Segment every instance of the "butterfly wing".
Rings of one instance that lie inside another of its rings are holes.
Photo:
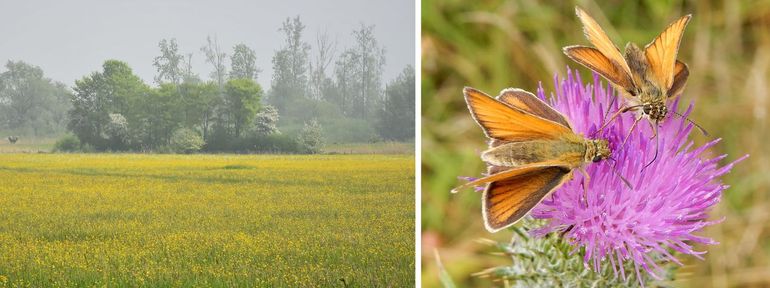
[[[501,93],[497,98],[498,100],[511,106],[525,111],[548,120],[555,122],[567,127],[571,130],[571,126],[565,117],[542,100],[529,92],[518,88],[509,88],[501,91]]]
[[[673,97],[679,95],[683,90],[687,81],[689,74],[689,70],[686,64],[682,62],[677,60],[675,66],[673,83],[671,87],[667,92],[667,97]]]
[[[488,175],[463,184],[451,190],[451,193],[456,193],[464,189],[476,186],[480,186],[489,183],[503,180],[517,174],[517,168],[534,167],[559,166],[560,167],[574,167],[563,161],[558,161],[550,160],[518,166],[515,168],[500,166],[490,165]]]
[[[565,166],[544,166],[538,164],[513,168],[499,174],[506,174],[506,178],[489,183],[485,189],[482,197],[483,205],[483,215],[486,227],[491,232],[496,232],[513,224],[523,217],[548,195],[568,179],[571,170]]]
[[[473,117],[489,138],[512,142],[519,141],[524,141],[536,139],[557,139],[564,135],[573,131],[568,127],[547,119],[545,119],[520,109],[505,104],[493,98],[478,90],[468,87],[463,90],[469,110]]]
[[[576,6],[576,13],[583,25],[583,30],[586,37],[594,46],[603,55],[612,62],[616,64],[621,71],[628,75],[631,75],[631,71],[625,59],[616,45],[612,42],[598,23],[589,15],[583,10]]]
[[[645,55],[653,75],[664,90],[668,91],[672,86],[674,82],[675,72],[675,64],[681,39],[685,28],[691,18],[691,15],[686,15],[673,22],[657,37],[649,44],[645,48]]]
[[[568,46],[563,48],[564,53],[570,58],[580,64],[590,69],[599,74],[609,81],[618,86],[625,91],[634,91],[634,83],[630,74],[626,72],[621,66],[607,57],[602,52],[595,48],[580,46]]]

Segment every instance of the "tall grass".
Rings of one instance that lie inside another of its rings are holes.
[[[770,186],[770,151],[767,114],[770,94],[770,1],[534,1],[487,1],[423,0],[422,5],[422,46],[423,200],[423,285],[438,286],[438,271],[433,260],[434,247],[441,253],[443,263],[459,285],[489,285],[482,279],[470,278],[470,274],[495,265],[500,258],[483,254],[484,247],[472,241],[479,238],[505,239],[506,232],[490,235],[482,228],[478,194],[449,195],[448,190],[457,184],[457,175],[475,175],[484,170],[476,152],[485,147],[483,135],[469,116],[462,98],[462,86],[472,86],[493,93],[507,87],[519,87],[533,92],[542,80],[545,87],[552,87],[554,73],[563,74],[567,65],[581,70],[585,79],[590,79],[588,71],[569,61],[561,52],[563,45],[588,44],[574,15],[575,4],[589,11],[622,49],[628,40],[644,46],[669,23],[683,14],[692,13],[694,17],[684,36],[679,58],[689,65],[691,73],[683,98],[685,104],[695,100],[698,106],[691,117],[713,136],[694,135],[694,141],[700,144],[717,136],[724,139],[711,152],[715,154],[730,154],[725,163],[749,152],[751,157],[736,167],[724,180],[730,187],[712,215],[727,220],[701,233],[720,241],[719,245],[699,248],[709,251],[705,261],[687,258],[677,275],[676,286],[770,286],[770,198],[768,194]]]
[[[44,138],[28,136],[20,136],[16,143],[10,143],[7,138],[7,134],[0,134],[0,153],[30,153],[47,152],[52,150],[55,142],[57,138]]]

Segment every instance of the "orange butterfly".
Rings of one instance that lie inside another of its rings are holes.
[[[689,73],[687,65],[680,61],[676,60],[680,43],[685,28],[691,18],[691,14],[684,16],[673,22],[657,37],[642,50],[633,43],[627,43],[624,56],[594,19],[581,9],[576,7],[576,13],[583,25],[585,35],[595,47],[577,46],[568,46],[563,48],[564,53],[570,58],[580,64],[596,72],[612,83],[621,94],[625,96],[629,103],[615,114],[608,123],[621,113],[641,109],[641,115],[633,124],[631,130],[635,128],[641,118],[648,118],[655,134],[657,133],[657,126],[666,116],[668,112],[666,103],[668,99],[681,93],[685,86]]]
[[[483,196],[483,215],[487,229],[491,232],[496,232],[513,224],[524,216],[550,193],[572,177],[573,170],[582,167],[584,163],[597,162],[610,157],[611,152],[607,140],[601,139],[592,140],[574,133],[565,117],[532,94],[520,89],[504,89],[496,99],[467,86],[464,90],[465,99],[472,116],[490,139],[489,149],[482,153],[482,158],[488,165],[488,176],[464,184],[452,190],[453,194],[463,188],[486,184]]]

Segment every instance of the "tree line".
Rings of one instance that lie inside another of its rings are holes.
[[[285,41],[272,57],[273,75],[267,92],[256,82],[262,70],[256,66],[256,52],[245,44],[237,44],[229,51],[220,46],[216,38],[208,37],[200,50],[210,70],[207,80],[193,72],[192,61],[195,53],[182,53],[175,39],[163,39],[158,43],[159,55],[151,61],[156,70],[154,85],[149,85],[133,73],[129,64],[118,60],[106,60],[100,69],[77,80],[71,90],[64,85],[44,77],[41,69],[20,61],[9,61],[0,79],[0,130],[17,131],[21,134],[42,135],[67,131],[73,135],[61,140],[57,145],[62,150],[190,152],[201,151],[316,153],[327,143],[371,142],[384,140],[409,141],[414,138],[414,68],[407,65],[398,77],[383,85],[382,75],[385,64],[385,49],[374,36],[375,26],[362,25],[352,31],[354,42],[337,53],[337,43],[326,33],[317,33],[313,46],[306,41],[305,26],[299,16],[284,20],[279,29]]]

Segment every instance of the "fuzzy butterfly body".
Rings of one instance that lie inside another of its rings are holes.
[[[492,232],[500,230],[513,224],[524,216],[549,194],[572,177],[573,170],[581,168],[584,163],[602,161],[610,156],[609,143],[603,139],[593,140],[574,133],[565,117],[532,94],[521,89],[506,89],[496,98],[492,98],[482,92],[472,88],[464,88],[464,96],[471,114],[490,139],[489,149],[482,153],[482,160],[488,164],[487,176],[470,182],[454,189],[453,192],[469,187],[486,184],[483,195],[483,214],[487,229]]]
[[[633,110],[640,111],[642,117],[648,118],[651,122],[660,123],[667,116],[667,99],[681,94],[689,75],[689,70],[686,64],[676,59],[683,32],[692,15],[684,16],[673,22],[657,37],[642,49],[632,43],[627,44],[623,55],[594,19],[580,8],[576,8],[576,13],[583,25],[585,35],[595,47],[579,46],[572,46],[564,47],[564,52],[569,58],[601,75],[615,86],[630,102],[618,112],[624,112]]]

